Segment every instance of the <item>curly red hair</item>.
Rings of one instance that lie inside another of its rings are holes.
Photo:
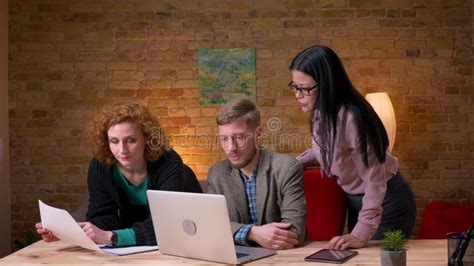
[[[140,128],[145,138],[146,142],[144,156],[147,161],[157,161],[166,151],[170,149],[169,144],[165,136],[164,131],[160,125],[158,119],[153,116],[145,106],[135,103],[121,103],[104,107],[101,111],[92,121],[89,128],[89,134],[93,156],[103,163],[108,164],[114,164],[116,160],[109,147],[108,135],[108,131],[111,126],[124,122],[129,122],[136,123]]]

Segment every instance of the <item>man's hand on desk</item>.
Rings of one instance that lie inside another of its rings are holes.
[[[46,242],[51,242],[59,240],[58,238],[54,236],[52,232],[44,228],[43,227],[41,223],[36,223],[36,225],[35,225],[37,233],[41,235],[42,239]]]
[[[88,237],[98,244],[111,244],[111,240],[113,233],[110,231],[105,231],[101,229],[89,222],[81,222],[77,224],[79,224]]]
[[[278,223],[274,222],[274,223],[267,224],[259,226],[256,225],[252,226],[247,236],[247,240],[253,241],[257,243],[261,246],[265,248],[276,249],[283,249],[292,248],[298,244],[298,237],[296,233],[289,231],[291,224],[287,223]]]
[[[348,248],[360,248],[366,245],[365,244],[364,242],[355,237],[350,234],[346,234],[341,236],[336,236],[331,239],[328,246],[329,249],[342,250],[344,250]]]

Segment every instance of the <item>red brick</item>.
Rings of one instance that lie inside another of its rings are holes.
[[[25,43],[21,44],[21,50],[27,52],[45,52],[52,51],[54,50],[54,46],[52,44],[48,43],[37,43],[27,42],[29,43]]]
[[[412,2],[412,7],[416,8],[429,7],[440,7],[442,6],[441,3],[443,1],[439,0],[417,0]]]
[[[160,121],[162,125],[162,126],[166,127],[167,126],[180,126],[189,125],[191,121],[192,120],[188,117],[174,117],[170,118],[162,118]]]
[[[349,2],[349,6],[352,7],[358,8],[365,7],[374,7],[378,5],[379,3],[379,1],[377,0],[350,0]]]
[[[327,19],[326,21],[325,19],[324,26],[327,27],[342,27],[346,26],[346,20],[342,19]]]
[[[391,18],[387,19],[380,19],[379,21],[380,27],[385,28],[395,28],[410,27],[411,25],[411,24],[410,20],[404,19],[394,19]]]
[[[443,27],[468,27],[472,26],[472,22],[470,18],[451,18],[447,19],[444,19],[443,22]]]

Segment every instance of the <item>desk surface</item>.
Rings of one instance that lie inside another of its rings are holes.
[[[40,241],[0,259],[0,265],[20,265],[43,264],[47,263],[56,264],[85,264],[89,265],[100,264],[155,264],[158,262],[161,264],[211,264],[210,262],[178,257],[172,256],[164,255],[157,251],[118,257],[107,255],[77,247],[72,246],[60,241],[51,243],[47,243]],[[447,244],[446,240],[409,240],[408,245],[407,261],[409,265],[447,265]],[[278,254],[273,256],[252,262],[252,264],[304,264],[308,265],[316,263],[304,262],[303,258],[318,250],[327,246],[327,242],[309,242],[303,246],[295,249],[278,251]],[[345,265],[380,265],[380,242],[372,242],[366,247],[358,250],[360,254],[343,264]]]

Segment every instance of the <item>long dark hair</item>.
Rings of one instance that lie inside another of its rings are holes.
[[[311,113],[311,132],[314,139],[317,133],[314,130],[314,120],[315,112],[319,111],[320,119],[319,128],[318,132],[321,132],[321,143],[317,142],[320,147],[325,170],[329,172],[331,167],[337,130],[337,120],[340,109],[344,107],[353,115],[357,129],[358,138],[363,156],[363,162],[368,168],[368,144],[371,145],[380,163],[385,162],[386,151],[388,146],[388,137],[382,122],[374,110],[361,94],[357,91],[348,77],[341,61],[334,51],[325,46],[316,45],[305,49],[297,54],[290,64],[289,69],[302,72],[312,77],[318,83],[316,98]]]

